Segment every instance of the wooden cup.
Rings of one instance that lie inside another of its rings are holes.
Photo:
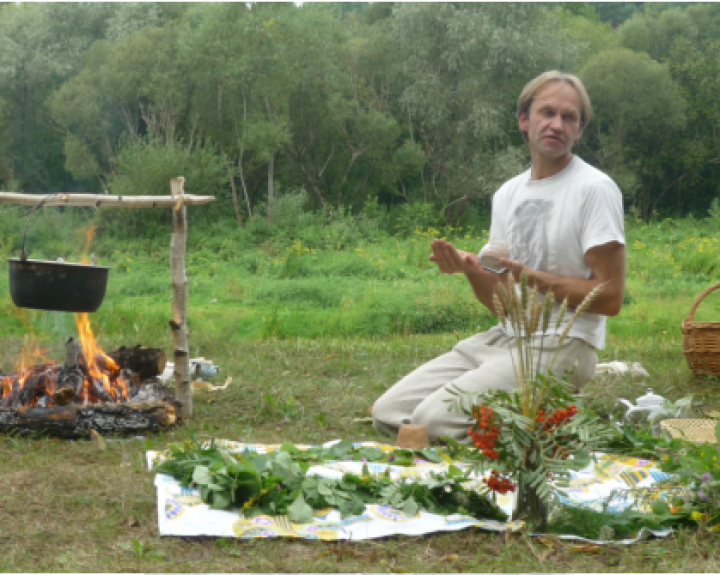
[[[404,424],[400,427],[396,443],[396,446],[407,449],[420,449],[427,448],[429,444],[428,432],[426,427],[421,425]]]

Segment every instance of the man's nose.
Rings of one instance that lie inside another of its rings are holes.
[[[558,114],[559,115],[555,115],[551,118],[550,127],[555,130],[561,130],[563,129],[563,125],[562,116]]]

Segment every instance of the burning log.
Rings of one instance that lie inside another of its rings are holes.
[[[0,397],[0,407],[38,406],[42,407],[52,404],[56,396],[60,405],[67,404],[80,394],[83,388],[85,376],[80,366],[80,349],[71,337],[66,346],[66,361],[64,365],[44,364],[27,368],[18,373],[2,374],[2,393]]]
[[[126,368],[131,370],[142,379],[156,376],[163,373],[167,362],[165,352],[159,349],[149,348],[138,345],[132,348],[121,347],[117,350],[109,352],[106,354],[113,359],[120,368]]]
[[[58,376],[57,380],[56,391],[53,398],[56,405],[66,405],[73,402],[74,399],[80,395],[84,382],[84,375],[80,368],[80,347],[71,337],[66,344],[66,356],[64,368]],[[48,399],[42,403],[49,404],[52,402]]]
[[[89,437],[90,431],[94,430],[101,434],[138,434],[146,432],[156,432],[167,428],[176,423],[176,403],[153,402],[151,403],[104,403],[83,405],[69,405],[44,408],[34,407],[29,408],[25,407],[6,409],[0,409],[0,432],[13,432],[22,435],[44,434],[67,439]]]
[[[77,404],[161,401],[173,400],[172,395],[156,377],[140,377],[149,373],[157,375],[159,368],[164,370],[165,354],[161,350],[146,348],[140,346],[130,349],[123,347],[107,355],[102,352],[94,355],[89,362],[82,352],[80,346],[71,337],[66,344],[65,364],[46,364],[30,367],[16,373],[0,375],[0,408],[38,407],[45,408]],[[124,366],[119,365],[111,356],[121,357]],[[135,372],[129,365],[140,371]]]
[[[45,364],[24,369],[20,372],[0,375],[0,432],[14,432],[22,435],[43,434],[65,438],[79,438],[89,436],[91,429],[102,434],[136,434],[164,429],[176,423],[178,405],[170,392],[157,377],[142,379],[127,365],[131,365],[145,373],[156,372],[161,365],[164,370],[164,352],[140,347],[129,349],[123,347],[108,355],[97,353],[89,363],[79,344],[71,338],[66,344],[64,364]],[[120,356],[125,366],[120,366],[110,355]]]
[[[53,365],[43,365],[30,368],[24,371],[21,376],[17,377],[13,374],[2,375],[3,398],[1,405],[9,407],[17,407],[24,404],[31,405],[35,404],[39,399],[53,392],[55,386],[56,376]],[[11,390],[12,394],[6,394],[4,390]]]

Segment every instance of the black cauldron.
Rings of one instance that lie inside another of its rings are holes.
[[[100,306],[104,298],[110,268],[99,266],[61,262],[14,258],[9,260],[9,282],[12,300],[17,307],[70,312],[95,312]]]

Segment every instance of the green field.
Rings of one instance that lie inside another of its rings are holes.
[[[2,453],[0,503],[0,570],[45,572],[120,571],[303,571],[446,572],[469,571],[717,571],[716,535],[682,531],[670,539],[645,543],[629,548],[610,546],[586,556],[566,542],[553,551],[521,534],[506,538],[478,532],[336,544],[295,541],[243,541],[164,538],[157,536],[153,479],[144,466],[144,452],[194,435],[250,441],[318,443],[338,438],[384,440],[370,425],[353,420],[365,416],[375,398],[413,367],[449,349],[455,341],[494,324],[493,318],[476,303],[464,278],[439,274],[428,260],[430,239],[442,235],[468,250],[478,250],[487,237],[486,227],[444,229],[408,224],[402,228],[365,217],[342,216],[330,223],[301,213],[270,234],[262,222],[252,222],[245,231],[197,217],[191,221],[187,261],[190,294],[189,315],[191,355],[213,359],[234,382],[225,392],[195,394],[193,419],[187,425],[141,441],[110,442],[103,452],[90,443],[0,436]],[[684,220],[644,223],[627,219],[628,271],[626,303],[619,317],[609,319],[607,348],[600,353],[600,361],[639,361],[651,375],[646,382],[623,378],[589,384],[588,402],[601,413],[607,413],[617,397],[636,398],[649,387],[673,400],[693,393],[698,407],[718,407],[720,386],[714,377],[693,377],[685,363],[680,325],[699,293],[719,281],[720,237],[714,220]],[[98,340],[105,349],[141,344],[170,351],[171,284],[169,266],[170,227],[159,225],[150,237],[101,233],[94,243],[101,264],[112,266],[106,298],[99,311],[91,315]],[[10,372],[23,346],[40,345],[45,357],[62,360],[64,342],[76,332],[71,314],[14,308],[5,277],[0,284],[1,343],[0,366]],[[85,248],[80,229],[88,216],[45,210],[34,220],[31,257],[57,257],[77,261]],[[1,249],[4,256],[17,256],[24,222],[6,219]],[[696,320],[720,319],[720,292],[711,294],[699,308]],[[53,541],[42,554],[35,553],[39,541]]]

